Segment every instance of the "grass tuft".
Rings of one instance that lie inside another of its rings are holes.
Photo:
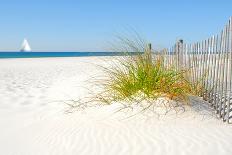
[[[156,52],[156,54],[151,51],[151,49],[148,49],[145,42],[137,40],[131,41],[127,38],[119,38],[123,44],[123,48],[122,51],[131,52],[136,52],[141,54],[122,57],[115,62],[110,67],[104,68],[105,73],[105,77],[100,84],[103,88],[103,91],[97,95],[97,99],[103,103],[107,104],[111,104],[116,102],[123,103],[124,106],[131,108],[130,105],[135,103],[143,107],[143,111],[149,108],[157,105],[158,101],[162,98],[169,102],[162,105],[169,108],[168,109],[182,106],[183,105],[187,105],[189,102],[189,96],[197,96],[200,94],[204,94],[205,90],[202,84],[204,77],[198,80],[192,80],[191,69],[179,69],[185,67],[179,66],[177,69],[176,63],[171,64],[167,65],[165,59],[165,54]]]
[[[104,102],[109,103],[121,101],[134,101],[139,99],[142,100],[155,100],[158,98],[163,97],[167,98],[171,100],[182,101],[186,101],[189,94],[193,93],[192,88],[192,84],[187,80],[186,75],[186,71],[183,70],[179,71],[174,68],[176,67],[165,67],[164,60],[162,56],[158,56],[154,61],[151,61],[151,53],[147,52],[145,54],[141,54],[134,56],[129,56],[123,59],[118,62],[119,65],[108,68],[104,68],[107,78],[103,83],[104,87],[104,92],[100,94]]]
[[[130,55],[118,58],[112,65],[105,67],[102,66],[104,73],[102,79],[98,79],[95,83],[101,87],[102,91],[92,98],[89,102],[109,105],[117,102],[123,104],[123,108],[119,110],[128,109],[133,109],[133,104],[139,105],[143,109],[139,112],[143,112],[151,108],[154,110],[157,106],[161,106],[165,107],[167,112],[173,109],[179,108],[183,108],[182,104],[183,105],[188,105],[188,96],[197,96],[204,93],[204,88],[202,84],[203,79],[194,80],[198,82],[193,82],[191,73],[190,69],[183,69],[181,70],[176,68],[176,64],[171,65],[167,65],[165,59],[165,55],[161,54],[155,54],[150,50],[146,49],[146,43],[137,41],[132,42],[128,39],[120,38],[122,42],[126,44],[123,48],[123,52],[127,53],[130,52],[136,52],[136,55]]]

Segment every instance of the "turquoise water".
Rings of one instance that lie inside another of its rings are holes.
[[[82,57],[99,56],[120,56],[131,55],[135,55],[139,53],[132,52],[128,53],[118,52],[0,52],[0,58],[32,58],[49,57]]]

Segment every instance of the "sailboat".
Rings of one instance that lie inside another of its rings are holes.
[[[27,40],[25,39],[24,39],[21,50],[19,51],[24,52],[31,52],[31,48]]]

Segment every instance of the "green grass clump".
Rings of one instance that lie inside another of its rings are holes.
[[[104,92],[98,97],[109,104],[113,102],[127,101],[131,102],[140,100],[155,100],[160,97],[164,97],[171,100],[182,101],[186,101],[189,94],[193,93],[193,87],[191,87],[195,85],[191,83],[186,76],[188,71],[182,70],[178,70],[174,67],[167,67],[164,63],[164,59],[161,55],[157,55],[153,60],[151,52],[145,52],[145,53],[127,57],[119,60],[117,65],[110,68],[105,68],[107,79],[103,81],[104,88]]]

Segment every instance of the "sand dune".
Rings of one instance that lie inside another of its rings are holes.
[[[82,111],[78,111],[66,114],[67,106],[64,101],[69,100],[73,100],[84,97],[89,93],[86,87],[91,87],[87,81],[93,76],[100,75],[99,69],[96,65],[102,64],[106,65],[106,61],[110,62],[113,58],[101,58],[93,57],[89,58],[53,58],[19,59],[0,59],[0,154],[7,155],[77,155],[93,155],[117,155],[121,154],[126,155],[148,155],[152,154],[171,155],[201,155],[205,154],[216,155],[220,154],[227,155],[232,154],[232,129],[231,125],[225,124],[218,120],[212,115],[212,111],[205,106],[200,99],[194,99],[193,108],[178,116],[170,115],[159,118],[144,114],[139,114],[135,117],[126,119],[128,114],[122,113],[113,114],[119,106],[118,104],[102,107],[95,107]]]

